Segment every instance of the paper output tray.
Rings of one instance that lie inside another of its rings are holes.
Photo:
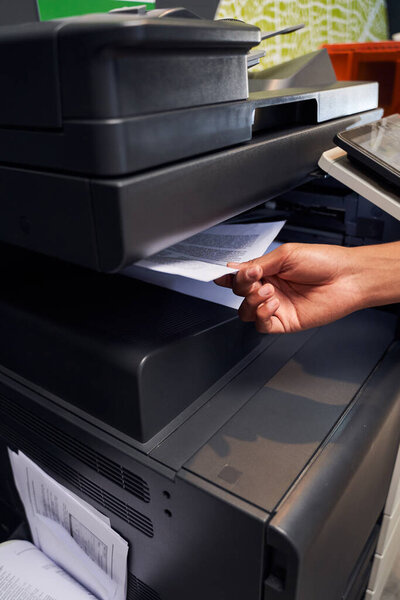
[[[315,167],[322,151],[331,145],[334,134],[363,119],[376,120],[376,110],[315,125],[284,127],[274,132],[258,134],[251,142],[132,176],[120,178],[93,178],[0,166],[0,192],[2,199],[0,227],[0,241],[16,245],[102,271],[113,272],[207,228],[255,206],[301,183]]]

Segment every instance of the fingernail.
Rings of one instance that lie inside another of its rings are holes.
[[[259,268],[257,267],[252,267],[247,270],[247,276],[250,278],[258,278],[259,276]]]
[[[263,297],[266,297],[272,294],[273,292],[272,286],[267,284],[267,285],[262,286],[258,291],[258,294]]]
[[[273,299],[266,303],[266,305],[268,310],[273,311],[279,306],[279,302],[277,299]]]

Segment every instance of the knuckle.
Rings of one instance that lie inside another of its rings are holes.
[[[289,242],[290,243],[286,243],[281,246],[282,251],[285,257],[289,257],[295,255],[300,251],[303,245],[304,248],[304,244]]]
[[[251,308],[255,308],[256,309],[260,304],[260,303],[264,301],[264,299],[260,299],[260,296],[255,292],[256,293],[249,294],[246,298],[247,303]]]

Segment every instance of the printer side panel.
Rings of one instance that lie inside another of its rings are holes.
[[[269,563],[265,586],[265,600],[331,600],[357,598],[354,591],[362,578],[364,568],[366,575],[365,587],[368,580],[367,555],[368,545],[372,556],[377,540],[376,532],[387,495],[398,448],[400,427],[399,378],[400,342],[395,342],[377,367],[349,409],[349,419],[346,414],[338,423],[301,480],[282,501],[268,527],[267,538]]]
[[[112,526],[129,543],[128,572],[128,600],[186,600],[189,593],[191,600],[260,600],[264,566],[263,552],[265,535],[265,524],[269,515],[192,475],[176,473],[129,446],[111,438],[87,423],[66,413],[55,404],[33,392],[13,389],[0,381],[0,455],[5,456],[7,446],[24,452],[51,476],[110,518]]]

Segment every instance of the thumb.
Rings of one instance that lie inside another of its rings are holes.
[[[228,267],[239,269],[240,272],[243,279],[249,281],[252,279],[252,273],[255,268],[259,270],[259,277],[266,277],[276,275],[281,272],[284,264],[287,259],[290,252],[290,248],[294,246],[293,244],[283,244],[267,254],[255,259],[241,263],[228,263]]]

